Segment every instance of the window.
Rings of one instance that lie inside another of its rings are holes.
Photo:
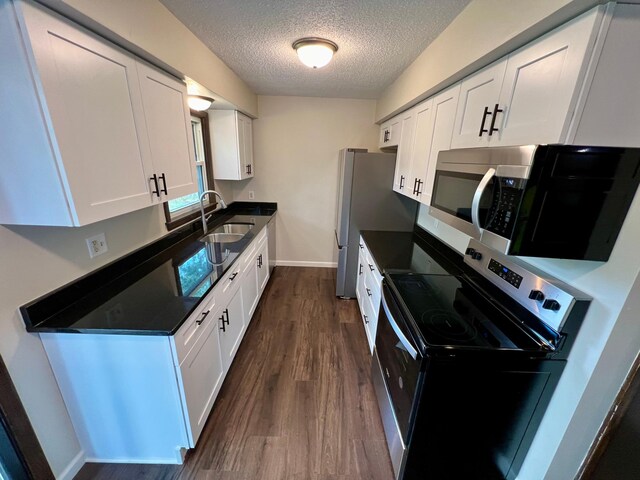
[[[208,117],[207,112],[198,112],[191,110],[191,124],[193,136],[196,168],[198,185],[198,192],[194,193],[169,201],[164,204],[167,228],[170,230],[186,223],[196,218],[200,215],[199,206],[199,199],[201,194],[208,189],[213,189],[213,174],[211,156],[211,149],[209,135]],[[210,203],[212,197],[207,197],[205,203],[208,209],[215,207],[215,203]]]

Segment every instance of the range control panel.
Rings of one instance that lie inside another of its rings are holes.
[[[491,258],[488,265],[488,269],[510,284],[519,289],[523,279],[523,277],[514,271],[505,266],[499,262]]]
[[[519,303],[559,333],[576,300],[591,299],[567,284],[551,277],[516,257],[507,256],[490,248],[474,239],[471,239],[463,260],[476,271]]]

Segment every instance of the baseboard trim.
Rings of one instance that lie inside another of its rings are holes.
[[[337,268],[337,262],[322,262],[304,261],[282,260],[276,260],[276,266],[306,267],[329,268]]]
[[[157,464],[168,465],[181,464],[176,458],[146,458],[148,457],[140,458],[131,457],[123,458],[101,458],[91,457],[86,459],[86,463],[107,463],[124,464],[128,463],[135,464]]]
[[[57,480],[72,480],[77,474],[84,465],[86,460],[84,450],[81,450],[71,461],[67,466],[60,474],[56,476]]]

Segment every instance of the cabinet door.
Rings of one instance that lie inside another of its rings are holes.
[[[220,310],[213,312],[205,319],[206,329],[187,356],[180,365],[180,370],[194,447],[202,431],[222,383],[224,375],[224,371],[219,342],[219,326],[218,319],[222,314]]]
[[[219,323],[220,349],[225,372],[227,371],[231,364],[242,339],[245,324],[244,317],[242,295],[242,288],[239,288],[232,297],[226,307],[221,313],[221,315],[215,320]]]
[[[413,136],[413,141],[411,165],[411,174],[410,176],[412,188],[416,188],[412,198],[421,201],[425,188],[424,188],[432,139],[432,129],[433,101],[430,99],[414,107],[415,117],[415,132]]]
[[[386,146],[398,146],[402,137],[402,131],[404,124],[403,118],[399,115],[390,120],[389,123],[390,132],[389,139],[390,139]]]
[[[507,63],[506,59],[502,59],[472,75],[462,81],[451,147],[456,148],[487,146],[492,138],[488,134],[492,120],[492,113],[496,104],[499,100],[500,92],[504,77]]]
[[[431,131],[431,144],[426,165],[425,182],[421,191],[420,202],[426,205],[430,204],[437,162],[437,156],[440,151],[450,149],[458,101],[461,87],[459,83],[436,95],[433,99],[432,114],[429,128]]]
[[[242,170],[240,171],[242,178],[250,178],[254,176],[253,153],[252,119],[248,117],[244,117],[243,127],[244,131],[243,145],[242,146],[244,152]]]
[[[248,174],[247,165],[247,151],[245,147],[247,130],[245,126],[247,122],[247,118],[243,115],[237,112],[236,113],[237,146],[239,162],[237,166],[238,175],[237,179],[242,179],[246,178]]]
[[[503,111],[497,119],[498,132],[494,133],[495,144],[506,145],[564,143],[590,57],[589,53],[593,47],[602,13],[600,9],[594,9],[527,45],[509,56],[499,103]]]
[[[195,167],[195,156],[190,116],[187,100],[186,86],[178,80],[145,64],[138,62],[137,66],[144,107],[145,117],[154,172],[159,178],[160,195],[154,197],[163,202],[199,191],[198,190]]]
[[[414,109],[410,109],[399,116],[400,118],[395,122],[401,132],[398,148],[395,169],[393,190],[408,196],[413,197],[416,183],[411,176],[411,168],[413,141],[416,121]]]
[[[258,280],[259,296],[265,288],[269,278],[269,246],[266,240],[259,249],[257,259],[258,276]]]
[[[242,296],[243,310],[245,318],[245,324],[248,325],[251,319],[259,298],[259,294],[257,256],[254,254],[246,266],[243,272],[242,285]]]
[[[132,56],[76,25],[70,23],[31,4],[22,4],[28,36],[26,43],[31,45],[48,112],[49,127],[55,134],[50,138],[62,164],[60,174],[70,194],[72,214],[77,225],[84,225],[152,205],[151,191],[148,175],[152,170],[141,96],[136,69],[136,62]]]

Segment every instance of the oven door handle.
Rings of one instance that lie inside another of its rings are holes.
[[[480,225],[479,212],[480,206],[480,202],[485,189],[496,173],[496,170],[493,168],[489,168],[483,177],[478,186],[474,194],[472,202],[471,215],[473,224],[476,228],[479,234],[483,233]]]
[[[389,323],[408,353],[414,360],[417,359],[418,352],[404,334],[397,324],[392,314],[391,313],[385,297],[384,293],[383,291],[382,300],[382,305],[388,319]]]

